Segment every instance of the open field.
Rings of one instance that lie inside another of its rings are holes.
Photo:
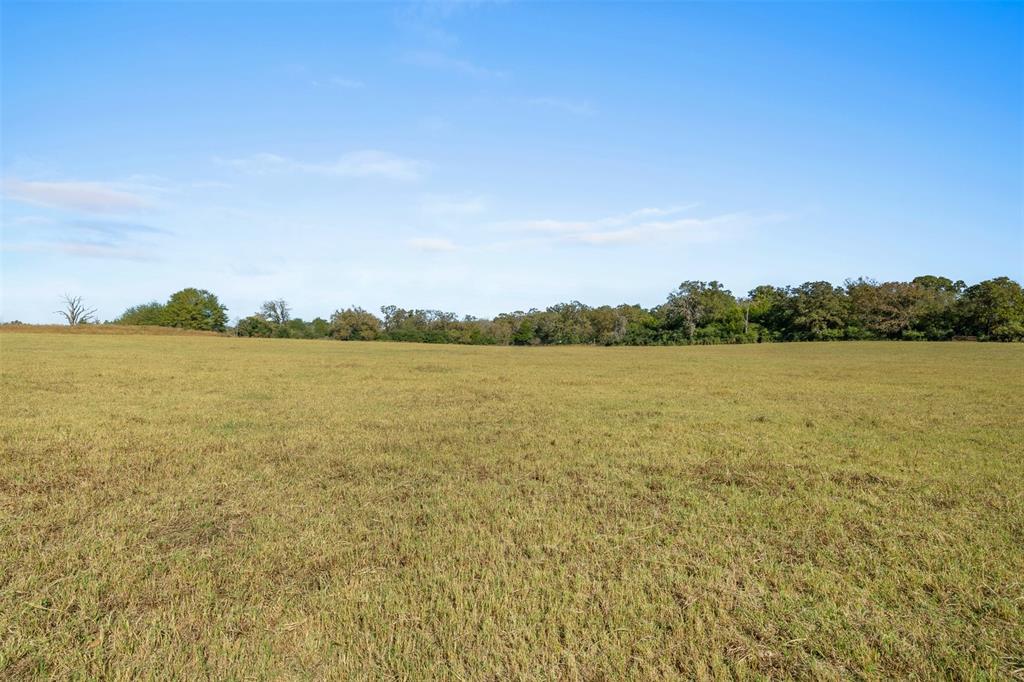
[[[223,336],[218,332],[150,325],[87,324],[75,325],[25,324],[15,323],[0,326],[0,333],[23,333],[107,335],[144,335],[175,336]]]
[[[1024,345],[862,343],[658,348],[508,348],[187,337],[3,333],[0,427],[0,677],[288,679],[326,678],[601,679],[669,677],[1022,677],[1024,669]]]

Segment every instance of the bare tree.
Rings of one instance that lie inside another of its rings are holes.
[[[749,316],[751,301],[752,300],[748,297],[744,298],[738,298],[737,303],[743,306],[744,310],[744,333],[745,335],[749,333]]]
[[[73,297],[68,294],[64,294],[62,301],[63,305],[62,309],[55,312],[66,320],[69,325],[86,324],[95,319],[95,315],[96,309],[88,309],[80,296]]]
[[[290,319],[290,308],[286,301],[282,299],[263,302],[259,316],[272,323],[280,325],[286,324]]]

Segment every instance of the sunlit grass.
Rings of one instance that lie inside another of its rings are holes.
[[[150,335],[173,336],[221,336],[219,332],[150,325],[85,324],[71,325],[56,325],[9,323],[0,326],[0,333],[39,333],[52,334],[52,333],[85,335]]]
[[[0,676],[107,678],[605,678],[753,676],[841,678],[1020,676],[1024,667],[1024,345],[865,343],[665,348],[515,348],[184,337],[0,333],[3,401],[0,416]]]

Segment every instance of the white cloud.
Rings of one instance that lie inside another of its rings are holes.
[[[53,225],[56,221],[50,217],[31,215],[25,215],[12,218],[5,218],[3,224],[8,227],[15,226],[46,226]]]
[[[142,195],[108,183],[72,181],[24,181],[12,178],[3,181],[3,195],[9,199],[34,205],[60,209],[82,211],[92,213],[121,213],[138,211],[152,207],[152,202]]]
[[[382,177],[399,180],[414,180],[420,178],[426,166],[423,162],[398,156],[384,152],[368,150],[348,154],[342,157],[337,162],[323,166],[323,172],[344,176],[361,177]]]
[[[664,208],[642,208],[625,214],[621,214],[598,219],[586,220],[538,219],[502,223],[500,226],[506,229],[556,234],[590,232],[598,232],[614,228],[634,225],[651,218],[672,216],[694,208],[699,204],[692,203]]]
[[[345,89],[358,89],[364,87],[364,83],[359,80],[336,75],[327,77],[320,79],[314,79],[312,82],[313,85],[319,87],[329,87]]]
[[[551,219],[536,219],[534,220],[528,220],[503,223],[500,226],[504,228],[532,232],[539,232],[557,234],[562,233],[582,231],[591,229],[597,224],[596,221],[571,221]]]
[[[5,252],[46,253],[95,258],[130,260],[153,260],[157,241],[172,235],[167,229],[151,225],[126,221],[122,218],[108,215],[91,215],[87,212],[80,212],[78,216],[62,217],[27,215],[5,218],[3,225],[5,229],[3,248]]]
[[[458,250],[458,246],[450,240],[442,238],[415,238],[407,241],[408,246],[416,250],[430,252],[450,252]]]
[[[54,253],[80,257],[106,259],[141,261],[149,261],[156,260],[153,254],[134,248],[119,246],[114,244],[70,241],[57,241],[53,242],[39,242],[4,244],[1,250],[11,252]]]
[[[683,240],[692,243],[711,242],[731,236],[752,225],[778,221],[784,218],[777,214],[758,214],[743,212],[716,215],[708,217],[685,217],[678,215],[693,208],[696,204],[663,208],[643,208],[628,213],[591,220],[575,220],[541,219],[509,222],[498,224],[501,229],[530,233],[542,233],[548,242],[600,246],[648,242],[665,239]],[[537,241],[535,236],[527,241]]]
[[[528,104],[541,107],[556,109],[571,114],[585,116],[590,116],[595,114],[596,110],[589,101],[574,100],[557,97],[533,97],[523,100]]]
[[[420,50],[406,53],[403,59],[406,63],[432,69],[448,71],[478,78],[502,78],[506,76],[504,72],[481,66],[467,60],[454,57],[439,51],[429,50]]]
[[[239,159],[215,159],[220,163],[231,167],[241,172],[256,175],[287,173],[307,173],[332,177],[353,178],[379,178],[404,181],[418,180],[425,173],[427,163],[377,150],[362,150],[348,153],[331,162],[314,163],[298,161],[270,153],[261,153]]]
[[[336,73],[334,74],[314,71],[303,64],[294,63],[285,65],[273,70],[273,73],[281,74],[298,82],[306,83],[315,87],[347,89],[356,89],[364,87],[364,82],[358,79]]]
[[[298,163],[277,155],[268,153],[259,153],[246,157],[231,159],[215,158],[216,162],[244,173],[255,175],[261,175],[299,170],[302,164]]]
[[[707,219],[681,219],[666,221],[646,221],[622,229],[586,232],[569,236],[569,240],[592,245],[603,245],[649,241],[654,238],[671,235],[685,237],[688,241],[695,242],[712,241],[724,235],[729,228],[734,227],[739,216],[718,216]]]
[[[66,223],[67,228],[86,231],[101,235],[109,239],[125,240],[140,236],[150,236],[171,235],[170,231],[162,228],[144,224],[105,220],[76,220]]]
[[[421,211],[426,214],[436,216],[464,216],[480,214],[486,210],[486,201],[481,197],[465,197],[441,195],[427,195],[422,198],[420,205]]]
[[[206,181],[196,181],[191,183],[190,187],[194,189],[229,189],[233,187],[232,184],[220,181],[208,180]]]

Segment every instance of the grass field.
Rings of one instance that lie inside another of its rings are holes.
[[[645,679],[662,677],[1011,678],[1024,674],[1024,346],[991,344],[857,343],[661,348],[504,348],[160,336],[3,333],[0,428],[0,677],[236,679]]]

